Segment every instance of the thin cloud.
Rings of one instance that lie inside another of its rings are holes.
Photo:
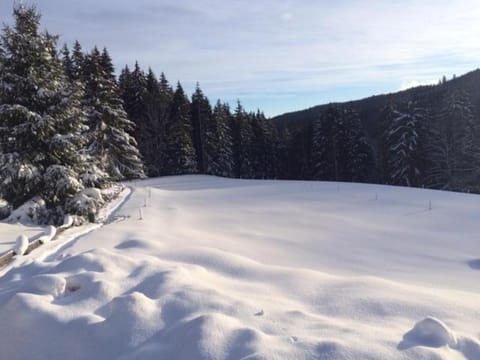
[[[62,34],[62,40],[70,43],[77,38],[87,49],[95,44],[109,47],[118,69],[137,60],[144,66],[150,66],[158,73],[163,70],[171,81],[181,80],[188,90],[192,90],[196,81],[200,81],[204,91],[213,98],[240,98],[248,94],[247,105],[261,106],[260,101],[268,95],[267,113],[273,114],[296,109],[300,102],[289,103],[284,99],[293,93],[304,94],[314,105],[350,96],[365,96],[385,90],[394,91],[403,85],[406,79],[413,79],[421,83],[455,73],[459,74],[477,67],[480,59],[478,44],[480,37],[480,8],[475,0],[404,0],[366,1],[340,0],[335,2],[320,0],[266,0],[259,2],[240,0],[177,0],[174,4],[166,0],[103,0],[88,0],[66,3],[62,0],[37,0],[38,6],[44,15],[44,25],[53,32]],[[0,20],[9,21],[12,1],[1,1],[0,6]],[[273,97],[276,93],[279,99],[276,105]]]

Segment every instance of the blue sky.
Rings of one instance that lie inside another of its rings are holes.
[[[327,102],[351,100],[385,92],[392,92],[414,85],[435,82],[443,75],[463,74],[480,66],[480,7],[477,0],[252,0],[81,0],[37,0],[37,5],[43,15],[42,26],[50,31],[61,35],[61,42],[71,43],[77,38],[87,50],[95,45],[108,47],[118,69],[137,60],[144,68],[151,66],[158,75],[163,70],[172,84],[180,80],[188,92],[192,92],[197,80],[212,102],[219,98],[233,103],[239,98],[248,110],[263,109],[268,116],[301,109]],[[8,23],[11,19],[12,0],[1,0],[0,5],[0,21]]]

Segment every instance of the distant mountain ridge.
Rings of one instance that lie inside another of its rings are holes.
[[[369,135],[375,132],[379,114],[387,102],[400,103],[415,100],[423,104],[426,103],[432,105],[439,104],[444,94],[453,88],[461,88],[467,91],[477,114],[480,114],[480,68],[460,76],[452,79],[440,84],[434,85],[423,85],[396,92],[371,96],[366,98],[344,102],[334,102],[315,106],[307,109],[290,112],[274,117],[273,120],[279,124],[292,128],[299,126],[303,126],[312,122],[318,118],[322,112],[330,105],[336,105],[342,107],[350,107],[357,111],[366,130]]]

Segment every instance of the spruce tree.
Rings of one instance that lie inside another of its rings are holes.
[[[252,162],[252,145],[253,135],[251,125],[251,120],[249,114],[246,113],[240,102],[238,102],[231,123],[233,138],[233,147],[234,169],[234,176],[240,178],[252,178],[253,174],[251,160]]]
[[[229,124],[231,120],[231,114],[228,105],[223,104],[219,101],[216,102],[212,115],[207,122],[205,128],[205,159],[206,173],[208,174],[225,177],[232,176],[233,166],[232,143],[231,128],[230,130]]]
[[[83,187],[78,179],[87,166],[87,159],[79,155],[85,140],[82,136],[85,118],[80,105],[81,94],[66,78],[62,63],[56,54],[56,36],[39,31],[40,15],[33,6],[15,5],[14,10],[15,25],[4,28],[0,43],[2,49],[0,62],[3,66],[0,76],[0,135],[2,154],[0,154],[0,195],[16,207],[35,195],[39,195],[45,200],[51,216],[50,221],[57,221],[68,201]]]
[[[390,127],[387,140],[389,145],[389,149],[387,155],[388,164],[391,171],[389,175],[390,183],[397,185],[414,186],[418,186],[421,173],[418,165],[419,159],[418,147],[420,140],[420,134],[419,130],[422,123],[425,122],[425,111],[414,102],[410,101],[407,105],[405,110],[395,112],[394,118]]]
[[[320,180],[329,180],[340,181],[339,149],[337,138],[338,135],[336,131],[335,126],[340,117],[340,113],[339,109],[333,106],[329,106],[321,115],[313,125],[312,156],[311,154],[312,168],[312,178]]]
[[[168,175],[191,174],[197,172],[196,156],[192,138],[193,133],[190,115],[190,104],[189,100],[186,96],[180,83],[178,83],[172,101],[168,118],[166,125],[165,160],[165,170]]]
[[[264,114],[258,110],[257,113],[250,115],[253,138],[252,136],[252,144],[251,153],[252,159],[251,163],[253,176],[260,179],[275,178],[276,174],[276,148],[277,140],[276,135],[276,130],[270,120],[266,118]]]
[[[62,50],[62,61],[64,69],[65,74],[69,80],[73,80],[74,76],[73,74],[74,70],[74,66],[73,61],[71,57],[69,49],[66,43],[63,47]]]
[[[343,123],[346,130],[346,137],[343,141],[342,145],[346,157],[344,167],[344,180],[356,182],[364,182],[372,179],[372,171],[374,167],[373,151],[366,138],[364,130],[358,113],[350,108],[343,109]]]
[[[159,128],[157,136],[158,140],[158,151],[156,163],[160,175],[168,173],[166,168],[168,156],[167,155],[167,132],[166,128],[168,123],[169,115],[173,100],[174,92],[167,79],[164,73],[162,71],[159,81],[159,94],[157,99],[157,103],[159,115]]]
[[[377,133],[378,141],[377,162],[380,181],[383,183],[390,183],[390,175],[393,171],[390,167],[388,160],[388,155],[390,146],[389,141],[389,132],[392,126],[393,121],[396,115],[396,106],[390,98],[383,108],[380,113],[379,120],[379,124]]]
[[[474,115],[469,97],[465,91],[455,89],[445,95],[442,108],[438,114],[434,125],[430,133],[429,150],[431,165],[428,178],[431,187],[453,190],[464,190],[477,191],[480,172],[480,147],[479,143],[480,129]]]
[[[312,145],[312,162],[313,178],[322,180],[345,181],[355,181],[359,182],[369,180],[370,176],[370,172],[373,167],[373,153],[369,145],[366,140],[363,128],[358,114],[350,108],[346,108],[342,109],[336,106],[329,106],[314,125]]]
[[[117,84],[110,73],[113,69],[109,67],[103,69],[101,53],[95,47],[92,52],[86,57],[84,71],[86,78],[86,94],[84,102],[90,109],[89,115],[90,139],[89,148],[92,154],[98,161],[98,167],[107,173],[112,180],[120,180],[144,177],[143,166],[135,139],[129,134],[133,129],[134,124],[127,118]]]
[[[211,120],[212,110],[208,98],[203,93],[198,83],[197,83],[195,91],[192,96],[191,109],[191,115],[193,130],[193,142],[196,154],[196,159],[199,173],[206,173],[205,154],[205,132],[206,124]]]
[[[74,44],[70,60],[71,60],[71,71],[66,74],[70,76],[70,80],[75,81],[84,80],[83,74],[85,55],[82,49],[81,45],[77,39]]]

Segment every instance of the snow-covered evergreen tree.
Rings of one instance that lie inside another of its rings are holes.
[[[252,160],[252,142],[253,136],[250,119],[240,102],[238,102],[232,120],[231,125],[233,137],[233,147],[234,169],[234,176],[240,178],[252,178],[253,174],[251,162]]]
[[[113,77],[113,67],[102,68],[106,57],[101,55],[96,47],[85,59],[84,64],[83,74],[86,84],[86,91],[84,103],[89,109],[88,119],[89,131],[89,152],[98,162],[97,166],[108,174],[111,179],[120,180],[144,177],[143,164],[134,137],[129,134],[133,129],[134,124],[127,118],[117,84]]]
[[[72,58],[70,54],[70,51],[67,44],[64,44],[63,48],[62,49],[62,58],[61,58],[63,65],[65,74],[69,80],[73,81],[74,79],[74,64]]]
[[[229,126],[231,119],[231,114],[228,105],[223,104],[218,100],[213,110],[213,113],[206,125],[205,134],[205,153],[206,173],[213,175],[228,177],[233,175],[233,165],[232,142],[231,130]]]
[[[0,134],[2,154],[0,154],[0,195],[16,207],[36,194],[42,196],[51,210],[64,208],[66,203],[83,186],[77,179],[87,166],[87,158],[78,155],[86,139],[81,135],[85,125],[85,117],[80,105],[81,92],[66,79],[62,63],[56,54],[56,45],[57,37],[39,30],[40,16],[34,7],[27,7],[21,4],[14,7],[14,27],[5,26],[0,43],[2,49],[0,62],[3,66],[0,72]]]
[[[474,115],[469,97],[465,91],[455,89],[445,96],[442,107],[436,119],[435,125],[430,132],[429,151],[432,166],[429,170],[429,183],[432,187],[453,190],[462,190],[479,191],[478,181],[480,173],[480,131],[478,123]]]
[[[251,151],[252,159],[251,163],[253,175],[256,178],[263,179],[274,178],[276,177],[277,149],[277,132],[271,120],[266,118],[264,114],[258,110],[256,114],[250,114],[250,119],[253,137],[252,138],[252,147]]]
[[[314,179],[339,181],[340,179],[339,149],[337,140],[338,134],[335,128],[341,116],[339,109],[333,106],[329,106],[321,115],[313,125],[312,156],[311,154],[312,170],[312,176]]]
[[[370,145],[367,143],[362,125],[359,117],[357,113],[351,109],[347,108],[343,109],[332,105],[325,110],[314,124],[313,130],[312,149],[312,173],[314,179],[338,181],[365,181],[369,179],[371,170],[373,166],[373,157]]]
[[[397,185],[418,186],[421,175],[419,167],[419,155],[418,151],[421,138],[420,130],[422,125],[426,122],[425,110],[420,107],[414,102],[410,101],[407,105],[404,111],[395,110],[393,120],[387,134],[387,141],[389,145],[387,156],[388,168],[392,170],[389,175],[389,183]]]
[[[205,138],[206,124],[211,121],[212,111],[208,98],[204,95],[198,83],[197,83],[195,91],[192,96],[191,109],[191,115],[193,131],[193,142],[196,154],[196,159],[199,173],[205,173],[206,169],[205,158]]]
[[[342,146],[345,154],[344,175],[344,180],[356,182],[363,182],[372,179],[372,169],[374,168],[373,151],[366,138],[360,118],[357,112],[349,108],[343,110],[343,124],[346,131],[346,136],[343,140]]]
[[[70,57],[71,65],[71,70],[66,74],[70,76],[70,80],[74,81],[78,81],[82,79],[82,75],[85,64],[84,63],[85,59],[85,55],[82,49],[81,45],[78,40],[74,42],[73,50]]]
[[[376,133],[378,140],[378,149],[376,158],[380,180],[383,183],[388,183],[390,180],[390,174],[393,172],[388,161],[388,156],[390,145],[388,142],[389,132],[392,126],[393,121],[396,115],[396,107],[392,100],[388,99],[386,103],[380,113],[379,120],[378,128]]]
[[[178,82],[173,98],[166,126],[166,142],[165,147],[166,155],[165,172],[170,175],[197,173],[197,167],[196,156],[192,138],[193,131],[190,116],[190,106],[189,99],[187,98],[181,85]]]

